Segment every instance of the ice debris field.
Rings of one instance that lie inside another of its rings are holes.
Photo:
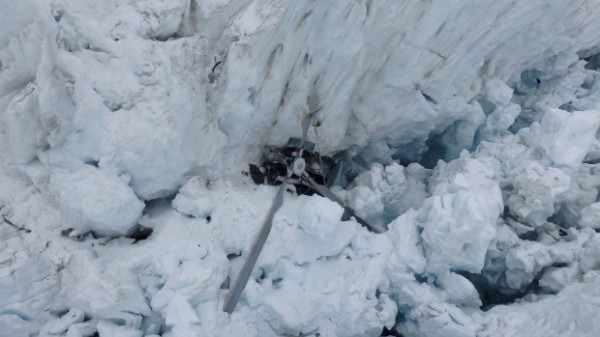
[[[136,337],[245,336],[396,336],[415,337],[600,336],[600,138],[600,3],[596,0],[544,1],[472,0],[431,1],[153,0],[1,0],[0,11],[0,336]],[[277,191],[277,187],[256,184],[241,172],[260,159],[264,145],[280,145],[302,132],[298,112],[310,105],[319,106],[318,125],[306,135],[324,153],[341,153],[359,169],[350,183],[333,191],[363,219],[387,229],[381,234],[369,232],[352,219],[341,222],[342,207],[321,196],[285,193],[270,235],[233,314],[222,312],[224,298],[242,265]]]

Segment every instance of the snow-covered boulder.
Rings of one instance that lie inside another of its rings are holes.
[[[554,205],[558,196],[562,193],[567,191],[569,187],[571,179],[569,175],[563,171],[557,168],[541,165],[537,162],[529,160],[511,173],[513,177],[513,185],[515,193],[510,195],[507,204],[513,214],[517,216],[519,220],[524,222],[530,226],[535,227],[542,225],[556,210]]]
[[[586,111],[576,111],[572,113],[558,109],[551,109],[544,114],[541,123],[541,133],[540,144],[547,154],[549,158],[557,165],[563,165],[576,170],[578,169],[591,147],[600,123],[600,112],[592,110]]]

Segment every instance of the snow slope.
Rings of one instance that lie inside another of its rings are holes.
[[[597,136],[600,111],[600,7],[595,0],[551,1],[433,1],[115,0],[4,0],[0,9],[0,213],[0,336],[58,335],[73,336],[220,336],[379,336],[384,328],[405,336],[593,336],[600,326],[593,318],[599,308],[600,212],[598,201],[600,146]],[[238,272],[276,192],[272,187],[256,186],[239,172],[258,159],[263,145],[281,144],[300,133],[298,113],[304,109],[317,110],[320,127],[307,136],[327,153],[343,150],[364,170],[345,190],[334,191],[367,220],[388,227],[386,234],[371,234],[353,221],[338,222],[339,207],[323,198],[287,194],[263,253],[235,312],[230,316],[220,311],[230,282]],[[146,240],[129,239],[141,226],[154,230]]]

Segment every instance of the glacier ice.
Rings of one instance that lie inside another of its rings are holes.
[[[599,125],[600,112],[594,110],[588,111],[575,111],[570,114],[566,111],[558,109],[549,109],[543,116],[540,125],[542,132],[540,144],[545,151],[549,159],[556,165],[563,165],[577,170],[590,149]]]
[[[241,331],[250,336],[380,336],[383,330],[408,336],[592,336],[598,331],[600,244],[598,230],[600,75],[598,68],[600,9],[593,0],[575,0],[567,2],[449,1],[444,2],[219,0],[136,1],[4,0],[0,10],[0,310],[0,335],[141,336],[239,335]],[[307,106],[316,110],[319,126],[307,134],[323,153],[340,152],[352,165],[354,179],[345,189],[334,190],[365,219],[389,229],[381,235],[369,233],[354,221],[339,221],[341,208],[321,197],[288,195],[275,218],[273,230],[235,312],[230,316],[220,310],[232,278],[241,267],[275,192],[269,186],[255,186],[239,172],[258,158],[264,145],[278,144],[300,133],[297,113]],[[146,240],[126,238],[139,224],[153,230]],[[61,236],[62,231],[73,228],[82,241]]]

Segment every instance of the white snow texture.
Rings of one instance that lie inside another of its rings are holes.
[[[541,1],[477,0],[304,0],[1,0],[0,11],[0,337],[51,336],[83,337],[298,336],[403,336],[407,337],[598,336],[600,304],[600,4],[599,0]],[[257,186],[240,172],[260,160],[264,145],[280,145],[301,134],[299,111],[316,110],[319,127],[308,131],[308,140],[318,144],[320,153],[341,153],[359,169],[350,185],[333,191],[368,222],[388,228],[382,235],[369,232],[354,220],[340,221],[344,209],[324,197],[285,193],[283,206],[274,217],[272,232],[236,308],[231,316],[222,310],[224,300],[253,243],[277,190],[271,186]],[[148,238],[137,236],[143,231],[153,230]]]

